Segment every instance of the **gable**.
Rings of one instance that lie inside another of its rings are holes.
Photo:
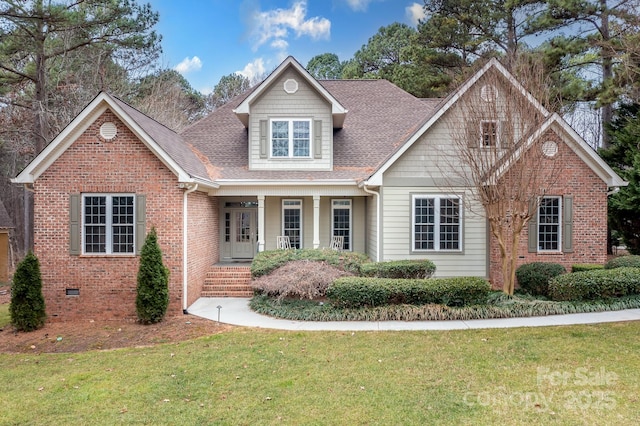
[[[184,142],[180,136],[121,101],[102,92],[60,133],[56,137],[53,141],[30,162],[12,182],[17,183],[34,183],[72,144],[81,135],[107,111],[111,111],[117,119],[163,163],[177,178],[179,182],[195,182],[213,186],[209,179],[205,167],[195,154]]]
[[[314,88],[320,96],[326,100],[331,106],[331,112],[333,120],[333,125],[336,129],[342,127],[348,110],[329,92],[305,69],[291,56],[283,61],[270,75],[237,106],[233,111],[246,128],[249,123],[249,118],[255,100],[259,97],[274,84],[274,81],[279,80],[282,74],[291,69],[295,70],[306,83]],[[292,84],[286,87],[287,90],[293,90],[296,86]]]
[[[493,59],[454,93],[444,100],[440,106],[406,142],[395,151],[367,180],[366,185],[379,186],[384,184],[385,173],[394,169],[402,169],[401,159],[416,145],[429,138],[428,134],[436,134],[437,149],[432,151],[432,155],[454,158],[458,155],[453,138],[459,132],[477,132],[479,147],[483,132],[481,116],[482,109],[493,109],[493,117],[486,120],[496,134],[511,141],[523,141],[523,146],[529,146],[535,138],[552,122],[562,128],[572,146],[589,166],[606,182],[614,186],[624,185],[624,181],[615,174],[586,143],[560,116],[548,112],[497,60]],[[423,155],[422,160],[432,164],[434,159]],[[473,115],[465,115],[465,108],[472,108]],[[463,163],[453,160],[450,165],[454,167]],[[503,161],[502,171],[509,165],[509,161]],[[461,102],[465,99],[473,99],[475,102]],[[507,104],[516,103],[515,109]],[[531,115],[539,117],[531,121]],[[468,123],[476,119],[479,123]],[[474,139],[466,134],[467,140]],[[522,154],[520,148],[516,156]],[[509,113],[513,110],[517,110],[515,114]]]

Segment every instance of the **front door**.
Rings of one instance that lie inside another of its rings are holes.
[[[241,209],[243,210],[231,210],[231,233],[232,255],[233,259],[252,259],[256,251],[257,227],[257,216],[255,210]]]

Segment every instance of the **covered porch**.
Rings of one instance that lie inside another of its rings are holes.
[[[220,188],[217,192],[219,211],[219,262],[247,261],[252,259],[257,252],[276,249],[278,236],[285,236],[289,238],[292,248],[300,249],[309,248],[330,248],[332,236],[342,236],[344,242],[342,250],[369,253],[369,239],[370,211],[375,208],[375,201],[373,196],[356,187],[318,188],[290,188],[284,187],[274,188],[251,188],[255,194],[242,194],[250,191],[249,188]]]

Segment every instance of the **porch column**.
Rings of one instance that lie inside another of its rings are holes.
[[[320,247],[320,223],[319,225],[320,219],[320,195],[313,195],[313,214],[314,218],[313,227],[313,247],[316,249]]]
[[[258,252],[261,252],[265,250],[265,195],[257,195],[258,205]]]

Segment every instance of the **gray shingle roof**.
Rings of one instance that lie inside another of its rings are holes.
[[[118,98],[110,96],[129,116],[134,121],[181,167],[186,172],[192,177],[210,180],[210,177],[205,166],[194,150],[186,143],[180,135],[137,110]]]
[[[218,178],[225,179],[311,180],[328,179],[345,179],[362,180],[368,177],[414,133],[439,103],[440,99],[426,100],[417,98],[385,80],[328,80],[320,82],[348,111],[343,128],[334,130],[334,171],[248,171],[248,132],[232,111],[248,94],[239,96],[182,132],[182,138],[207,157],[210,163],[216,166],[219,172]]]

